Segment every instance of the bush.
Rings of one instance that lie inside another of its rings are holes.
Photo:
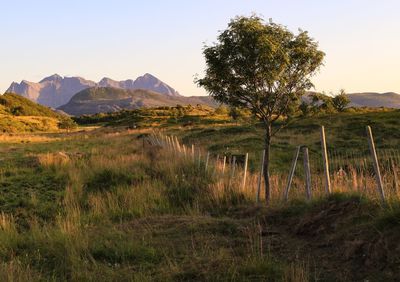
[[[64,118],[58,123],[58,127],[61,129],[65,129],[68,132],[73,129],[77,128],[77,124],[72,119],[68,118]]]

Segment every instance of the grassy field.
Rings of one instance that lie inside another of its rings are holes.
[[[275,135],[272,143],[271,170],[274,177],[275,186],[282,188],[285,184],[290,165],[297,146],[305,146],[309,149],[313,188],[317,192],[321,192],[323,188],[322,177],[322,159],[320,137],[320,126],[324,124],[326,133],[330,168],[333,180],[338,191],[359,191],[373,195],[375,190],[366,188],[374,185],[373,167],[370,154],[366,132],[366,125],[371,126],[374,136],[384,180],[387,191],[389,197],[395,197],[398,189],[396,182],[397,169],[400,163],[398,127],[400,128],[399,111],[387,109],[348,109],[347,112],[307,117],[297,117]],[[178,108],[163,108],[156,109],[145,109],[108,115],[103,114],[98,116],[83,118],[77,122],[99,122],[103,125],[122,128],[155,128],[165,135],[176,136],[189,147],[202,148],[203,158],[209,151],[213,160],[217,157],[249,154],[249,169],[254,175],[259,169],[263,146],[263,129],[261,125],[248,118],[240,121],[232,121],[227,114],[200,107],[180,108],[181,116],[177,115]],[[304,174],[301,156],[295,172],[294,186],[298,189],[304,189]]]
[[[5,156],[1,163],[0,172],[1,205],[0,234],[2,264],[0,268],[1,281],[52,280],[93,281],[200,280],[241,280],[257,276],[280,280],[297,270],[297,265],[287,265],[260,254],[257,238],[258,227],[252,218],[236,220],[225,216],[224,212],[237,205],[248,203],[245,195],[221,192],[214,195],[211,190],[215,181],[213,177],[188,159],[180,159],[170,163],[171,153],[153,147],[143,148],[135,132],[109,132],[102,130],[71,135],[52,135],[46,140],[36,139],[30,143],[3,143],[1,154]]]
[[[398,111],[388,112],[334,115],[329,117],[315,117],[298,120],[277,135],[273,149],[273,164],[274,189],[272,205],[268,208],[255,202],[259,152],[262,148],[262,130],[255,124],[230,122],[225,116],[187,117],[175,117],[173,125],[168,117],[158,120],[158,131],[165,135],[175,135],[189,147],[193,144],[202,150],[202,158],[182,155],[171,149],[149,144],[146,137],[154,131],[147,129],[127,129],[131,124],[120,122],[118,127],[89,128],[71,133],[47,133],[3,135],[0,139],[0,257],[0,281],[276,281],[389,281],[398,277],[400,258],[397,251],[400,215],[400,208],[394,192],[386,206],[381,206],[375,198],[373,176],[363,174],[366,193],[355,187],[350,177],[334,180],[335,194],[327,198],[317,191],[323,191],[320,172],[317,168],[318,142],[318,126],[325,123],[330,152],[337,162],[344,162],[347,150],[368,150],[363,126],[372,125],[381,157],[386,150],[396,152],[397,141],[394,129],[398,129]],[[288,204],[281,199],[290,160],[295,146],[300,144],[307,145],[316,157],[313,167],[313,201],[304,201],[304,183],[301,166]],[[237,169],[235,178],[230,178],[230,166],[222,174],[221,163],[215,162],[215,156],[226,151],[233,153],[249,152],[251,162],[248,180],[243,190],[241,169]],[[206,170],[206,150],[212,153]],[[388,175],[385,184],[391,181]]]

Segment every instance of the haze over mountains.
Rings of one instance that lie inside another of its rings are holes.
[[[174,106],[179,105],[189,105],[187,104],[195,105],[199,104],[214,107],[218,105],[210,96],[195,96],[189,97],[177,95],[167,95],[144,89],[136,89],[132,90],[113,87],[93,87],[91,88],[85,89],[73,96],[68,103],[58,108],[60,110],[71,115],[77,115],[114,112],[125,110],[135,109],[143,107]]]
[[[182,96],[177,91],[151,74],[146,73],[145,75],[141,76],[134,80],[130,79],[122,81],[116,81],[105,77],[97,83],[96,82],[79,77],[63,77],[57,74],[45,78],[37,83],[24,80],[19,83],[13,82],[7,90],[6,93],[15,93],[27,98],[40,104],[51,107],[57,108],[68,103],[75,94],[85,89],[93,87],[111,87],[129,90],[142,89],[153,91],[167,96],[176,97]]]

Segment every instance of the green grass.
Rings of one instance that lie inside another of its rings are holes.
[[[210,195],[210,185],[215,180],[204,172],[204,166],[199,167],[189,161],[171,163],[166,153],[149,147],[146,151],[139,150],[142,142],[129,134],[117,134],[105,132],[84,133],[60,142],[58,136],[53,134],[54,142],[23,144],[3,144],[3,151],[9,150],[7,161],[0,164],[0,209],[4,214],[0,226],[0,256],[4,264],[0,276],[8,280],[12,272],[29,279],[86,281],[91,280],[109,281],[114,280],[164,280],[223,280],[230,279],[241,281],[248,276],[249,262],[260,260],[271,268],[264,269],[258,274],[261,278],[273,271],[274,277],[283,277],[283,267],[265,257],[255,258],[251,256],[240,257],[246,252],[249,234],[240,230],[242,225],[252,225],[251,221],[236,222],[227,218],[212,217],[208,215],[219,202]],[[84,138],[83,134],[90,135],[89,139]],[[231,207],[233,202],[225,203]]]
[[[347,279],[354,280],[388,281],[398,276],[396,245],[400,223],[398,199],[393,198],[384,207],[367,193],[350,190],[335,193],[329,197],[323,197],[319,171],[313,167],[313,201],[304,201],[300,171],[296,171],[299,178],[292,189],[289,203],[283,202],[279,193],[274,194],[272,206],[268,208],[256,204],[254,194],[248,187],[242,191],[239,179],[228,188],[220,173],[215,172],[213,161],[206,172],[203,150],[203,161],[199,162],[157,146],[152,146],[142,140],[151,131],[107,127],[87,132],[18,135],[0,141],[0,227],[0,281],[288,281],[334,281]],[[325,124],[330,148],[340,152],[359,149],[361,141],[351,142],[359,137],[365,124],[372,123],[379,150],[396,148],[398,141],[387,137],[389,129],[399,128],[396,119],[397,111],[372,113],[348,113],[326,117],[312,117],[296,121],[277,135],[273,147],[273,174],[286,179],[287,167],[296,144],[308,145],[312,154],[318,154],[318,125]],[[185,127],[180,123],[159,123],[165,134],[176,134],[186,144],[209,149],[213,154],[250,152],[251,159],[250,172],[258,172],[259,153],[262,148],[262,129],[255,124],[230,122],[220,116],[206,115]],[[376,191],[373,182],[368,182],[368,191]],[[210,120],[220,121],[209,125]]]

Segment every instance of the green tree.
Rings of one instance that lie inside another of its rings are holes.
[[[77,125],[71,118],[63,118],[58,122],[58,126],[60,129],[64,129],[68,132],[73,129],[74,129],[78,126]]]
[[[302,116],[306,116],[310,115],[311,111],[311,106],[306,101],[302,101],[299,107]]]
[[[310,95],[311,101],[311,111],[313,114],[320,113],[331,113],[335,112],[335,109],[333,105],[332,97],[329,96],[324,93],[314,93]]]
[[[229,110],[228,114],[233,120],[237,121],[246,117],[246,113],[244,109],[238,107],[232,106],[228,108],[230,109]]]
[[[217,115],[228,115],[229,112],[227,107],[223,105],[221,105],[217,107],[214,112]]]
[[[343,112],[344,110],[348,105],[351,102],[349,98],[344,89],[341,89],[338,95],[335,96],[332,100],[333,105],[335,109],[339,112]]]
[[[318,49],[318,44],[310,37],[306,31],[300,31],[296,35],[283,26],[271,22],[267,23],[260,17],[254,15],[249,17],[236,17],[228,24],[228,28],[219,34],[217,42],[210,46],[205,46],[203,52],[206,62],[206,76],[196,81],[198,85],[204,87],[215,100],[233,106],[247,108],[263,123],[265,130],[265,160],[264,165],[265,195],[268,204],[270,197],[270,152],[271,138],[282,126],[272,128],[274,123],[279,119],[286,120],[293,111],[294,105],[298,106],[299,98],[314,86],[310,79],[317,71],[321,65],[325,54]]]
[[[11,111],[12,115],[17,116],[25,115],[24,114],[24,108],[21,106],[15,106],[11,108]]]

